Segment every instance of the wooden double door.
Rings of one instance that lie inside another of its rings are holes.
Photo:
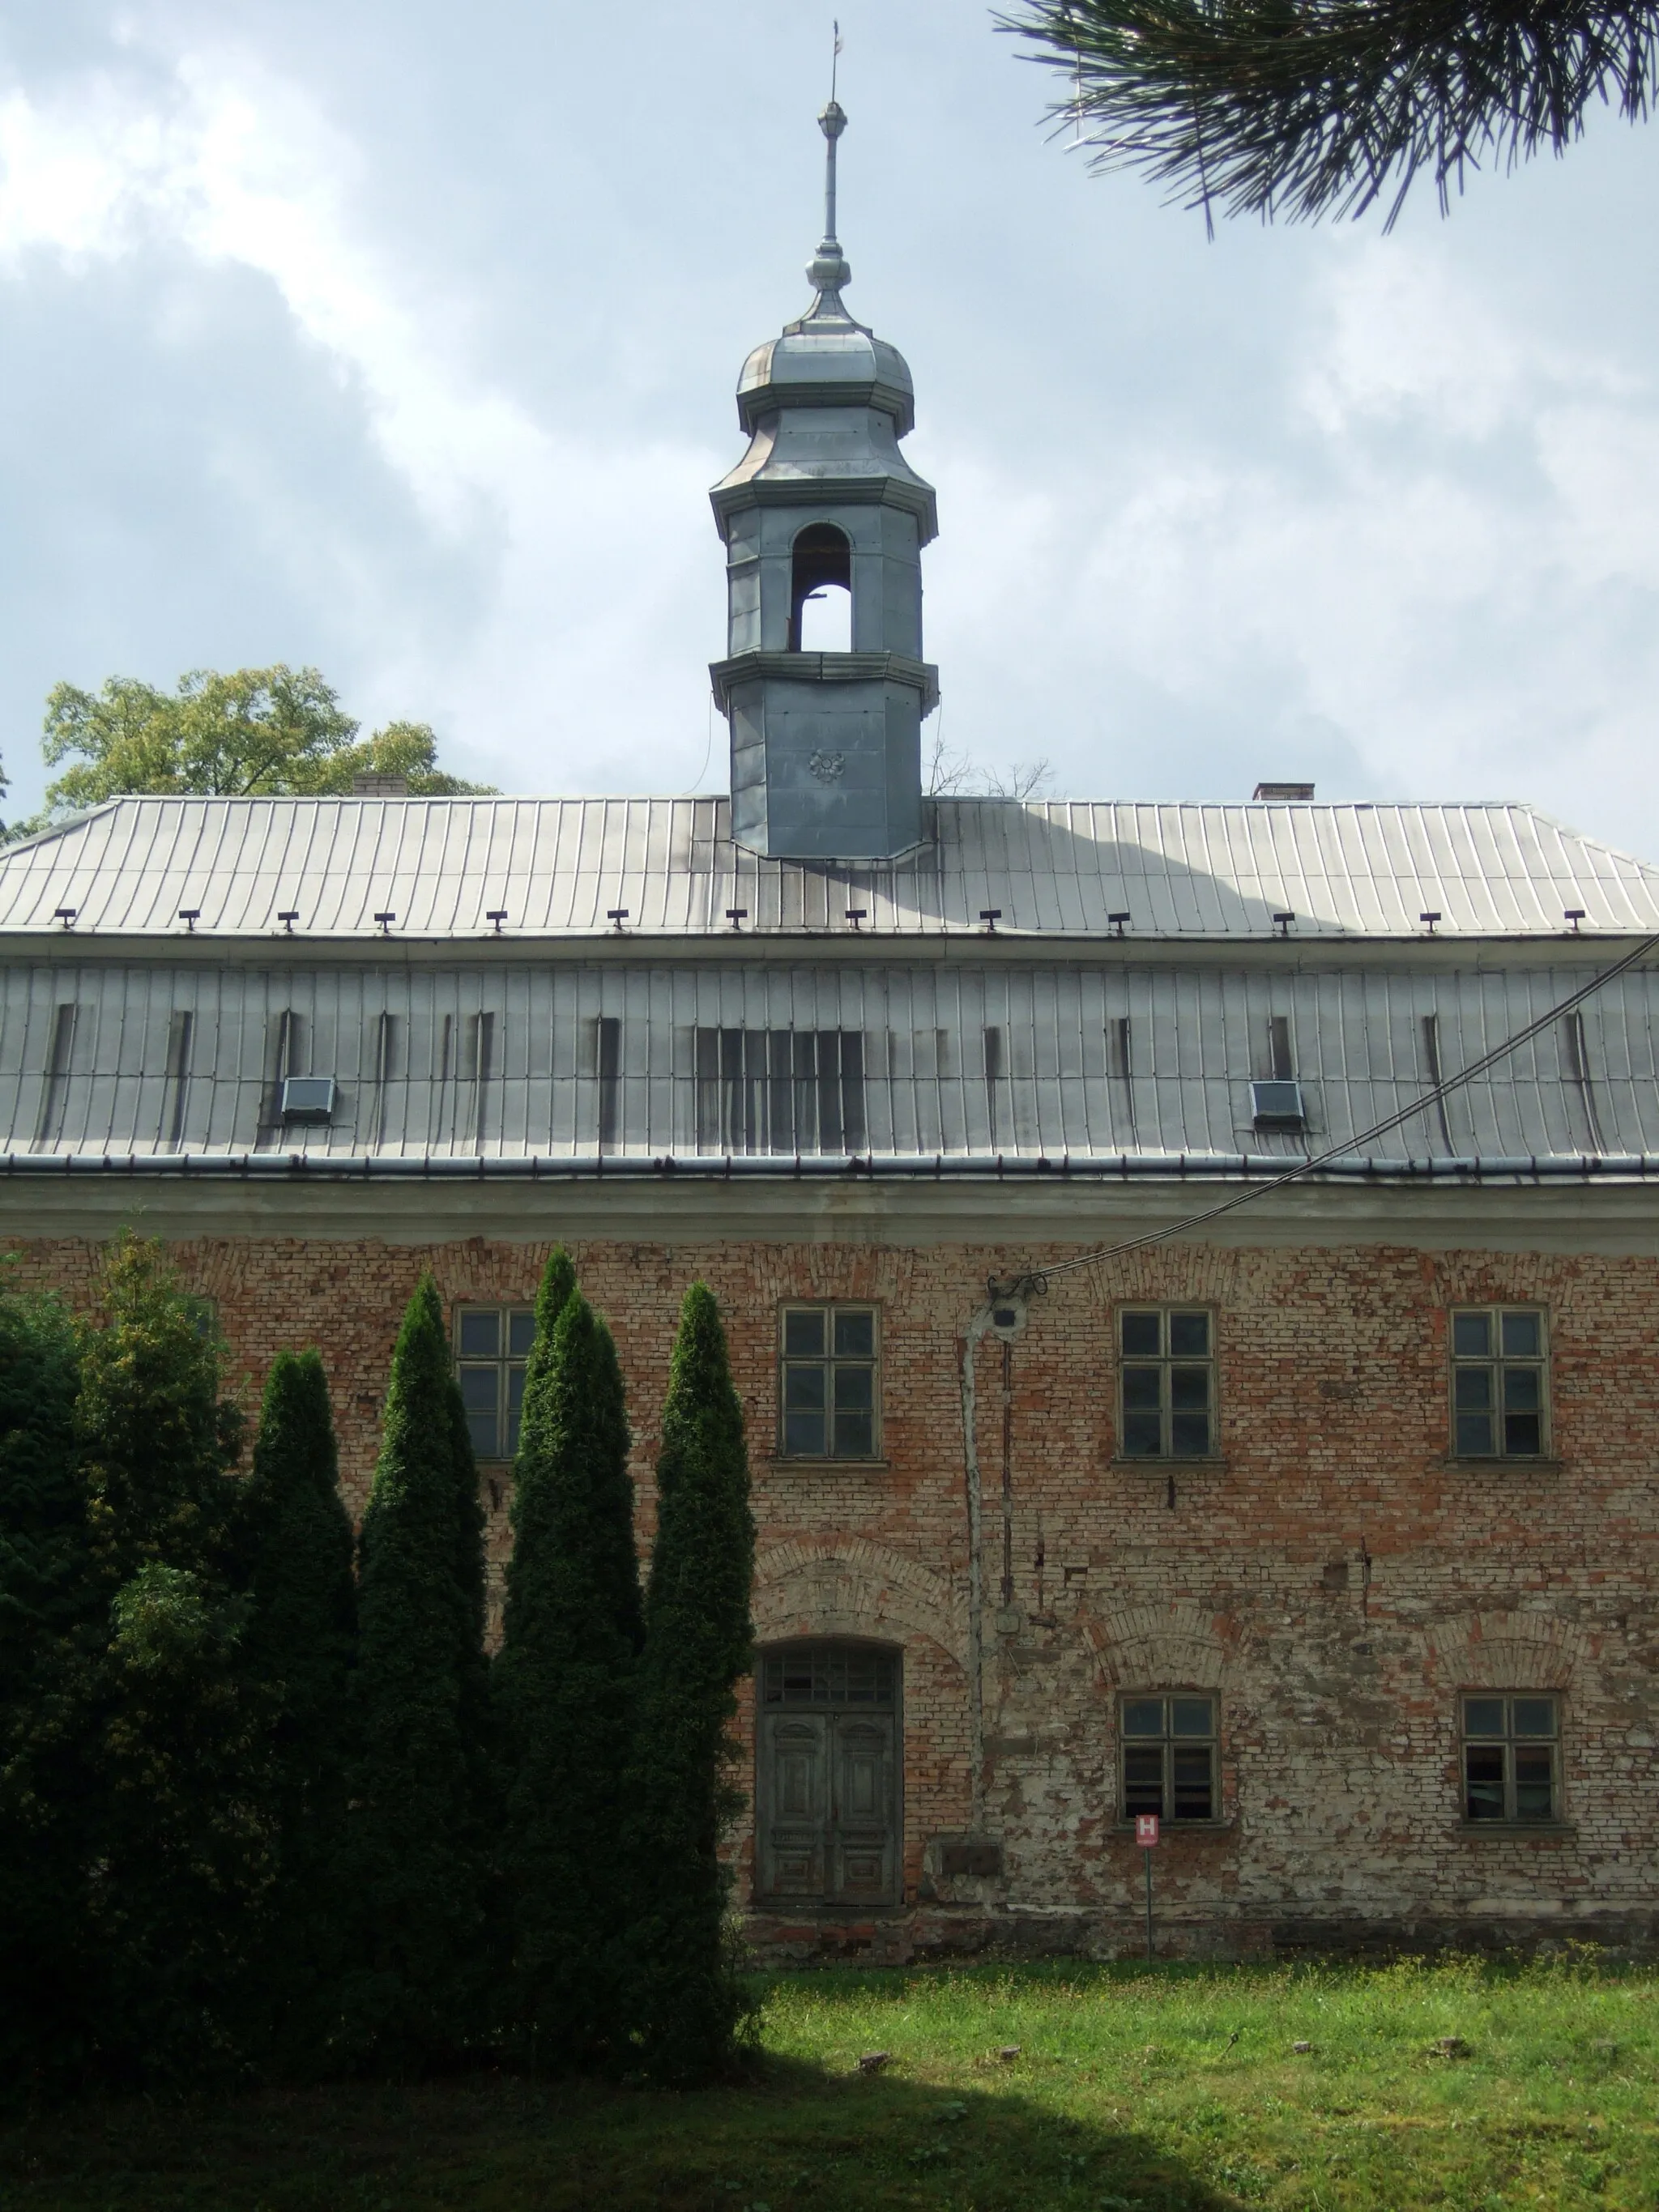
[[[896,1656],[856,1646],[823,1644],[765,1654],[762,1662],[757,1735],[757,1894],[781,1903],[872,1908],[898,1903],[900,1871],[898,1670]]]

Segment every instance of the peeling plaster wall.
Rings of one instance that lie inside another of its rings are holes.
[[[1646,1942],[1659,1924],[1654,1826],[1658,1728],[1659,1266],[1651,1256],[1348,1243],[1165,1248],[1061,1279],[1033,1303],[1011,1360],[1013,1606],[1000,1607],[1000,1346],[981,1345],[978,1443],[986,1480],[983,1832],[1002,1848],[1001,1875],[945,1878],[937,1843],[971,1827],[967,1536],[957,1358],[988,1274],[1034,1263],[1030,1248],[755,1240],[720,1241],[575,1240],[583,1285],[613,1323],[631,1396],[641,1544],[650,1540],[656,1429],[680,1296],[700,1276],[721,1302],[750,1427],[760,1542],[753,1613],[762,1644],[810,1635],[871,1638],[903,1656],[904,1907],[878,1922],[757,1914],[756,1935],[781,1956],[848,1948],[882,1957],[994,1945],[1113,1951],[1140,1942],[1142,1857],[1117,1814],[1116,1698],[1131,1689],[1209,1688],[1221,1701],[1222,1820],[1202,1832],[1167,1831],[1155,1865],[1160,1942],[1188,1950],[1547,1934]],[[360,1511],[372,1473],[386,1370],[403,1304],[426,1265],[451,1302],[529,1302],[556,1223],[532,1240],[185,1236],[172,1249],[186,1282],[213,1297],[251,1408],[276,1349],[317,1341],[331,1375],[347,1495]],[[878,1464],[809,1467],[775,1457],[776,1305],[800,1296],[876,1300],[883,1309],[884,1422]],[[1542,1463],[1462,1464],[1447,1460],[1445,1311],[1452,1303],[1541,1302],[1551,1313],[1555,1455]],[[1113,1312],[1119,1302],[1206,1300],[1218,1313],[1219,1457],[1174,1468],[1115,1458]],[[1548,1687],[1563,1698],[1564,1823],[1532,1833],[1461,1823],[1455,1728],[1460,1689]],[[23,1245],[21,1277],[89,1297],[99,1253],[91,1240],[57,1237]],[[483,1469],[498,1594],[509,1469]],[[751,1857],[745,1833],[735,1839],[741,1895]]]

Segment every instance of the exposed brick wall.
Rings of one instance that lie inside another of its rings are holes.
[[[958,1346],[998,1251],[732,1242],[710,1244],[577,1243],[581,1282],[615,1329],[631,1397],[641,1541],[649,1541],[656,1431],[681,1293],[701,1275],[721,1303],[750,1426],[761,1551],[755,1613],[763,1641],[801,1633],[876,1636],[903,1649],[906,1934],[878,1943],[981,1942],[988,1931],[1111,1949],[1138,1937],[1142,1859],[1116,1819],[1115,1698],[1120,1690],[1203,1686],[1221,1698],[1224,1826],[1168,1838],[1157,1864],[1161,1925],[1189,1948],[1291,1942],[1314,1929],[1638,1931],[1659,1912],[1654,1833],[1659,1671],[1654,1562],[1659,1524],[1659,1266],[1646,1258],[1345,1249],[1162,1249],[1063,1279],[1034,1303],[1011,1360],[1015,1609],[1000,1610],[1001,1352],[993,1340],[978,1351],[979,1450],[985,1479],[985,1828],[1005,1849],[1003,1878],[942,1881],[929,1838],[970,1827],[966,1519],[957,1375]],[[317,1342],[331,1373],[348,1496],[360,1511],[372,1476],[386,1369],[404,1301],[427,1265],[448,1302],[528,1302],[547,1247],[479,1239],[441,1244],[207,1239],[172,1247],[186,1281],[214,1298],[251,1411],[276,1350]],[[776,1304],[799,1296],[876,1299],[884,1310],[884,1466],[817,1469],[774,1461]],[[1125,1300],[1206,1300],[1218,1311],[1220,1460],[1170,1469],[1115,1461],[1112,1313]],[[1539,1302],[1551,1315],[1555,1455],[1545,1465],[1447,1463],[1445,1312],[1460,1303]],[[1563,1697],[1566,1826],[1529,1835],[1460,1826],[1455,1693],[1462,1687],[1552,1687]],[[61,1240],[23,1247],[21,1276],[88,1297],[98,1249]],[[490,1535],[498,1574],[507,1534],[501,1468]],[[794,1923],[767,1925],[785,1950],[806,1940]]]

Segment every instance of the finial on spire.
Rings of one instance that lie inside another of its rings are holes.
[[[842,254],[836,234],[836,144],[848,121],[835,95],[836,63],[842,46],[837,22],[832,57],[832,96],[817,119],[826,142],[824,234],[806,273],[818,295],[806,319],[848,319],[838,295],[842,288],[850,281],[851,270]]]

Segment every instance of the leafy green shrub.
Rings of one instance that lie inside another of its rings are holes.
[[[257,2040],[255,1973],[276,1867],[268,1698],[241,1675],[240,1643],[248,1609],[229,1580],[239,1488],[232,1476],[240,1419],[220,1395],[217,1345],[203,1329],[200,1304],[183,1293],[156,1245],[124,1237],[110,1256],[103,1285],[104,1322],[83,1330],[76,1420],[94,1564],[108,1624],[107,1640],[82,1673],[94,1824],[84,1899],[99,2072],[117,2083],[203,2081],[239,2071]]]
[[[82,1679],[97,1601],[74,1425],[80,1352],[71,1317],[54,1303],[0,1291],[0,2098],[9,2102],[39,2089],[66,2087],[85,2065],[83,1871],[90,1855]]]

